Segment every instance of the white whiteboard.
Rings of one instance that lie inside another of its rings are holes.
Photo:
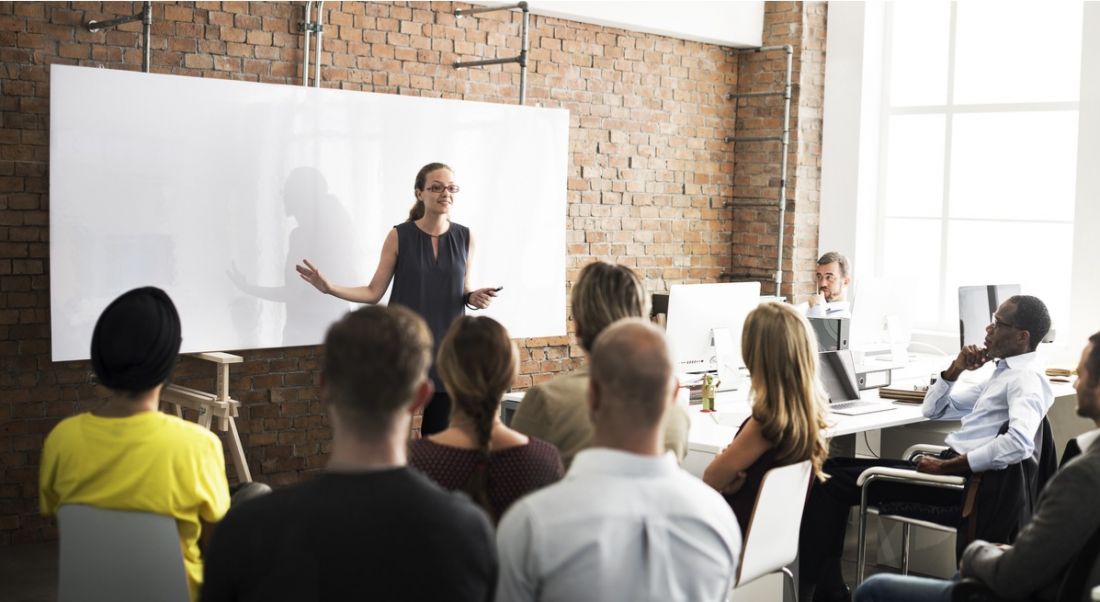
[[[52,360],[87,359],[95,321],[109,302],[126,290],[147,284],[164,288],[181,313],[184,352],[254,349],[320,344],[328,325],[353,306],[321,294],[299,278],[292,266],[307,257],[335,284],[366,284],[374,273],[386,232],[408,216],[417,169],[436,160],[452,165],[461,190],[452,209],[452,220],[470,227],[476,246],[470,285],[505,287],[487,314],[501,321],[515,338],[565,335],[565,232],[569,118],[566,110],[389,95],[53,65],[51,69],[50,148],[50,247]]]

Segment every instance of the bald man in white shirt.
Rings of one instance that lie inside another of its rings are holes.
[[[730,507],[718,493],[679,468],[673,455],[662,454],[662,418],[672,405],[677,387],[663,333],[642,320],[626,319],[611,326],[598,337],[591,355],[589,403],[594,432],[591,448],[577,454],[564,480],[520,500],[504,515],[497,533],[500,567],[497,601],[539,601],[628,600],[635,601],[724,600],[730,589],[740,553],[741,533]]]

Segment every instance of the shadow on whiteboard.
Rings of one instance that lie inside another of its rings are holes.
[[[305,257],[322,268],[332,283],[355,284],[363,281],[362,275],[354,268],[361,253],[351,217],[337,197],[330,192],[324,175],[313,167],[297,167],[288,175],[282,188],[282,202],[286,217],[294,222],[283,247],[287,250],[278,265],[280,271],[274,272],[272,265],[263,265],[256,254],[243,254],[232,259],[226,275],[238,290],[251,298],[236,298],[232,305],[233,323],[240,341],[251,347],[278,339],[280,346],[313,345],[323,338],[322,326],[334,321],[351,308],[351,304],[319,292],[296,276],[295,265]],[[281,332],[275,333],[278,322],[282,323]]]

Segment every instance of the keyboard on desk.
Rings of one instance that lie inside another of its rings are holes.
[[[873,401],[855,400],[851,401],[836,403],[830,403],[828,407],[830,411],[835,414],[846,415],[859,415],[894,410],[895,406],[890,403]]]

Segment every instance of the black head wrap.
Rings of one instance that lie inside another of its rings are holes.
[[[146,391],[167,380],[174,366],[181,344],[181,326],[178,313],[172,301],[163,290],[153,287],[143,287],[125,293],[112,302],[102,313],[94,328],[91,346],[91,362],[99,382],[110,389],[134,392]]]

